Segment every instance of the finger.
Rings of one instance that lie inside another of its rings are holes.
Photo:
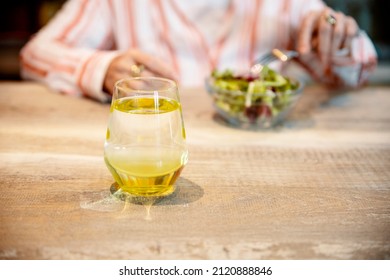
[[[174,71],[172,67],[171,67],[166,63],[157,58],[145,53],[141,52],[137,50],[132,50],[131,52],[133,60],[136,62],[145,66],[145,68],[152,72],[156,74],[153,76],[160,76],[171,79],[176,79],[176,76]]]
[[[318,30],[319,28],[318,37],[319,44],[318,49],[318,51],[320,59],[324,67],[327,68],[329,67],[330,58],[332,49],[332,47],[333,25],[329,23],[326,19],[326,17],[330,14],[334,14],[334,12],[330,9],[325,9],[325,10],[320,18],[319,23]]]
[[[135,74],[133,68],[138,66],[135,65],[137,64],[133,59],[129,58],[128,58],[118,62],[116,66],[115,72],[117,75],[126,76],[137,76],[136,72]]]
[[[351,17],[347,17],[346,20],[345,27],[346,33],[343,44],[343,48],[345,48],[350,49],[353,38],[357,36],[359,32],[359,28],[355,20]]]
[[[316,28],[318,15],[318,12],[310,12],[303,20],[298,32],[298,36],[297,51],[301,54],[306,54],[312,51],[312,39]]]
[[[336,23],[334,27],[332,39],[331,56],[334,56],[339,49],[341,48],[346,34],[346,30],[345,17],[342,13],[335,13],[334,16],[336,19]]]
[[[143,72],[142,70],[141,76],[144,77],[153,77],[157,75],[155,74],[153,74],[155,73],[148,70],[144,70]]]
[[[109,77],[111,76],[116,78],[121,77],[125,77],[130,75],[132,71],[131,69],[135,63],[131,56],[127,53],[125,53],[113,59],[109,66],[107,70],[107,74]]]
[[[131,53],[128,53],[120,59],[116,61],[115,68],[115,73],[117,77],[137,77],[141,75],[145,67],[143,64],[139,65],[141,63],[137,63]]]
[[[334,76],[330,73],[331,74],[327,73],[324,72],[324,68],[322,67],[322,63],[316,53],[310,53],[310,54],[302,56],[302,57],[299,61],[301,64],[312,77],[316,80],[321,82],[322,83],[330,85],[334,82]]]
[[[319,79],[324,76],[323,74],[323,70],[321,62],[318,58],[318,56],[313,53],[309,54],[300,56],[300,62],[306,69],[311,75],[317,79]]]
[[[318,48],[318,44],[319,44],[318,40],[318,36],[316,36],[312,38],[311,43],[311,48],[314,53]]]

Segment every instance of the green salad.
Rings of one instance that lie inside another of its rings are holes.
[[[229,70],[221,71],[216,70],[212,72],[212,88],[217,108],[232,117],[236,117],[254,122],[260,117],[275,117],[288,106],[291,104],[293,93],[300,87],[298,82],[280,74],[266,66],[265,66],[258,76],[253,76],[235,75],[233,71]]]

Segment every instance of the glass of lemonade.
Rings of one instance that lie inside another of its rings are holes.
[[[174,184],[187,162],[188,154],[186,143],[186,137],[181,107],[177,85],[174,81],[162,78],[150,77],[139,77],[135,78],[128,78],[118,81],[115,85],[111,106],[104,150],[105,162],[115,181],[110,191],[140,197],[159,197],[166,196],[174,192],[175,188]]]

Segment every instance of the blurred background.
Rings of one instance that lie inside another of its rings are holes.
[[[5,80],[16,80],[20,79],[19,72],[19,52],[21,48],[33,34],[46,24],[49,20],[63,4],[66,0],[13,0],[4,2],[3,1],[0,13],[0,79]],[[389,22],[389,16],[390,1],[382,0],[325,0],[326,3],[336,10],[341,11],[355,18],[361,28],[365,30],[373,40],[378,53],[379,59],[378,75],[384,77],[387,81],[390,80],[390,28],[388,28]]]

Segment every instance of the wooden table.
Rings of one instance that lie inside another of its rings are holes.
[[[63,96],[53,92],[41,85],[29,82],[0,82],[0,259],[390,259],[390,86],[374,86],[334,96],[321,87],[311,86],[306,88],[302,99],[285,125],[271,131],[247,131],[231,128],[215,119],[211,101],[203,89],[182,89],[181,95],[188,138],[190,158],[177,184],[178,188],[175,194],[156,203],[149,209],[143,205],[114,200],[110,196],[109,187],[113,180],[103,161],[103,146],[110,106],[86,99]]]

